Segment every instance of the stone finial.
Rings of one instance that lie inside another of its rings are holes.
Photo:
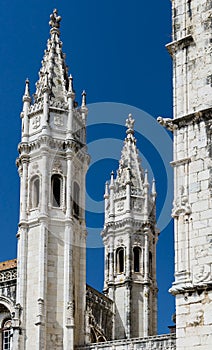
[[[69,82],[68,95],[69,95],[74,98],[75,97],[75,93],[73,85],[73,78],[71,74],[70,74],[69,78]]]
[[[85,107],[86,105],[86,94],[85,90],[83,90],[82,95],[82,100],[81,107]]]
[[[111,172],[110,185],[113,186],[114,184],[114,171]]]
[[[105,184],[105,190],[104,199],[107,199],[109,196],[109,185],[108,180]]]
[[[51,28],[54,28],[59,29],[60,27],[61,16],[57,16],[58,12],[57,9],[54,9],[52,15],[51,13],[50,17],[49,26],[50,24]]]
[[[146,168],[144,178],[144,186],[148,187],[149,186],[148,177],[148,171]]]
[[[154,197],[155,198],[157,194],[156,189],[156,182],[154,178],[153,177],[152,184],[152,197]]]
[[[127,119],[126,120],[126,124],[125,124],[128,129],[127,128],[127,133],[132,132],[130,133],[134,132],[134,125],[135,121],[132,117],[132,114],[129,114]]]
[[[27,78],[25,82],[25,92],[23,98],[23,102],[31,102],[30,92],[29,85],[29,79]]]

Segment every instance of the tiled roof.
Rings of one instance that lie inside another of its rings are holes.
[[[0,271],[1,271],[17,267],[17,259],[12,259],[14,260],[9,260],[2,262],[0,262]]]

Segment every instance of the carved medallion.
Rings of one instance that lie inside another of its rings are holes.
[[[211,277],[211,266],[209,264],[206,264],[202,265],[198,265],[194,266],[193,271],[193,279],[194,283],[198,283],[205,282],[209,281]]]
[[[56,126],[60,126],[60,127],[64,125],[64,123],[63,116],[61,115],[55,115],[54,118],[54,125]]]

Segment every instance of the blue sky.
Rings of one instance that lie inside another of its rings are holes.
[[[63,49],[67,56],[66,61],[74,78],[74,85],[79,99],[83,89],[87,90],[87,102],[93,106],[94,103],[110,102],[133,106],[138,109],[146,112],[155,118],[159,115],[172,117],[172,83],[171,60],[164,44],[171,42],[171,5],[170,0],[160,1],[156,0],[148,1],[134,0],[130,2],[125,0],[110,0],[106,1],[90,0],[73,1],[27,0],[12,1],[0,0],[1,20],[0,70],[1,74],[0,99],[1,136],[0,141],[1,162],[0,183],[1,199],[0,203],[1,229],[0,261],[16,258],[16,236],[19,211],[19,180],[15,164],[15,160],[17,156],[17,145],[20,140],[20,117],[25,78],[30,78],[32,94],[38,75],[40,64],[49,34],[48,22],[50,13],[56,7],[62,17],[61,32],[61,38],[64,44]],[[173,230],[171,222],[168,227],[161,232],[158,244],[158,264],[159,304],[159,334],[168,332],[167,326],[171,324],[171,316],[174,311],[174,298],[167,293],[173,279]],[[101,200],[104,190],[105,179],[109,177],[110,171],[118,165],[114,159],[105,159],[103,163],[96,164],[89,170],[87,183],[89,195],[96,201]],[[88,283],[101,290],[103,279],[103,248],[88,248]],[[159,205],[162,209],[162,201],[165,189],[165,178],[160,171],[160,165],[151,153],[151,143],[144,137],[140,139],[138,134],[138,146],[144,147],[145,157],[154,161],[153,171],[157,181]],[[88,129],[88,137],[90,141],[99,138],[108,138],[110,133],[112,138],[124,139],[124,129],[120,126],[116,128],[111,127],[107,135],[97,127]],[[88,215],[88,222],[97,220],[100,227],[103,222],[102,214],[96,217]],[[169,218],[171,209],[166,213]],[[165,141],[161,137],[161,145]]]

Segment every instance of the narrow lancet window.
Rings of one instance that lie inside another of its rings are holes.
[[[31,207],[33,208],[37,208],[39,206],[40,198],[40,181],[38,177],[36,177],[32,179],[31,192]]]
[[[59,175],[56,174],[52,175],[51,183],[52,187],[52,203],[53,207],[59,207],[61,206],[61,202],[62,186],[62,177]]]
[[[7,320],[3,323],[2,332],[2,349],[5,350],[10,350],[11,348],[11,320]]]
[[[152,254],[153,253],[149,252],[149,275],[152,276]]]
[[[124,249],[122,248],[118,248],[116,254],[117,269],[117,273],[123,273],[124,271]]]
[[[78,183],[74,182],[73,189],[73,215],[78,218],[80,215],[80,204],[79,206],[80,198],[80,189]]]
[[[140,265],[141,249],[138,247],[134,247],[133,250],[134,266],[134,272],[140,272]]]

